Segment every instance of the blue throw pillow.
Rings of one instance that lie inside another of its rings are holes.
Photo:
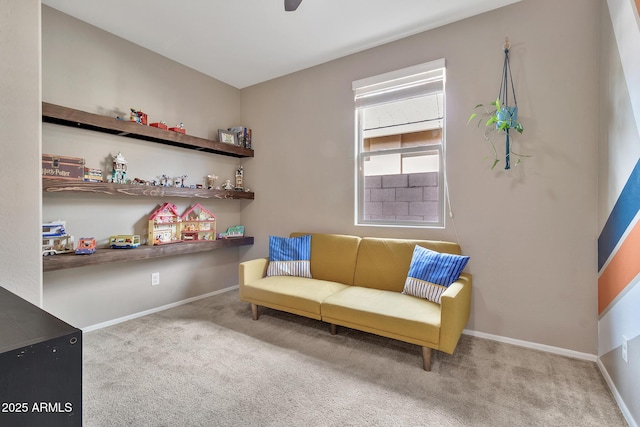
[[[409,272],[404,287],[403,293],[425,299],[440,304],[441,295],[451,284],[457,280],[468,262],[469,257],[451,254],[441,253],[418,246],[416,246],[414,250]]]
[[[267,276],[294,276],[311,278],[310,265],[311,235],[306,235],[298,237],[288,238],[283,237],[269,236],[269,263],[267,271]]]

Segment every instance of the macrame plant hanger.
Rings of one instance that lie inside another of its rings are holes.
[[[509,57],[510,44],[507,37],[505,38],[504,49],[505,56],[504,60],[502,78],[498,98],[500,105],[497,109],[497,114],[498,120],[496,124],[497,128],[505,131],[506,137],[505,170],[510,170],[510,163],[511,146],[510,137],[510,128],[517,123],[518,108],[517,103],[510,66]],[[509,92],[510,90],[513,98],[514,106],[509,108]]]

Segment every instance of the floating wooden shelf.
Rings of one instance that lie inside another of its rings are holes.
[[[152,197],[177,197],[211,199],[254,199],[254,192],[199,189],[126,184],[74,181],[44,178],[42,181],[43,191],[46,193],[66,193],[70,192],[115,195],[143,196]]]
[[[132,122],[120,120],[110,117],[43,102],[42,107],[42,118],[44,122],[80,128],[137,139],[155,142],[172,146],[235,157],[254,157],[253,150],[229,144],[161,129]]]
[[[253,237],[236,237],[238,238],[219,239],[214,241],[202,242],[183,242],[154,246],[142,246],[132,249],[98,249],[94,254],[88,255],[62,254],[43,257],[43,271],[46,272],[81,267],[85,266],[156,258],[209,251],[217,249],[251,245],[255,242]]]
[[[254,157],[253,150],[233,145],[165,130],[43,102],[42,107],[42,121],[51,123],[164,144],[182,148],[235,157]],[[133,249],[100,249],[91,255],[66,254],[43,257],[43,271],[46,272],[85,266],[155,258],[202,252],[225,248],[253,245],[254,237],[241,237],[202,242],[184,242],[155,246],[143,246]],[[91,182],[60,180],[44,178],[42,184],[44,193],[84,193],[154,197],[172,197],[222,199],[254,199],[254,192],[199,189]]]

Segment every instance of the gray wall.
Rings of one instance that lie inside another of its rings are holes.
[[[2,139],[0,143],[0,155],[4,180],[0,188],[0,214],[2,218],[2,242],[0,246],[0,285],[37,305],[42,303],[42,258],[40,252],[40,204],[41,182],[40,176],[41,106],[40,49],[40,0],[0,0],[0,77],[0,122],[2,126]]]
[[[258,198],[242,208],[242,221],[250,227],[257,244],[241,252],[243,260],[268,254],[268,234],[286,235],[292,231],[349,233],[366,236],[456,240],[456,229],[463,252],[472,257],[467,269],[475,277],[469,330],[596,355],[597,348],[596,273],[597,204],[598,52],[599,2],[595,0],[529,0],[242,90],[242,121],[254,129],[256,157],[246,162],[246,170],[261,179],[252,185]],[[352,81],[440,58],[447,59],[446,139],[449,180],[455,224],[449,219],[444,230],[354,226],[354,122]],[[490,151],[477,128],[465,125],[474,106],[497,98],[504,55],[502,49],[505,36],[510,39],[512,68],[524,130],[517,150],[534,155],[512,171],[490,170]]]
[[[44,101],[99,114],[127,113],[132,106],[148,113],[150,122],[164,120],[171,126],[183,121],[188,134],[206,138],[217,138],[217,129],[238,125],[240,116],[240,91],[234,88],[48,7],[42,6],[42,97]],[[45,273],[43,282],[44,308],[78,327],[86,327],[237,285],[238,248],[229,248],[211,252],[150,260],[87,267]],[[240,160],[115,136],[44,123],[42,145],[44,153],[86,158],[87,166],[109,169],[111,156],[121,151],[128,163],[128,177],[150,180],[164,173],[173,178],[187,173],[187,184],[203,183],[206,175],[213,173],[223,179],[232,179]],[[147,218],[159,204],[166,201],[175,203],[182,214],[192,203],[199,202],[217,216],[220,231],[240,223],[240,207],[249,201],[138,198],[123,196],[54,195],[44,194],[42,218],[45,222],[58,219],[67,220],[67,230],[76,237],[93,236],[104,246],[111,234],[137,233],[146,236]],[[160,272],[160,286],[151,287],[151,275]],[[253,175],[248,172],[246,181],[250,186]]]

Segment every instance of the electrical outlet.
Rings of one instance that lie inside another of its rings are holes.
[[[159,272],[154,272],[156,273],[152,273],[151,278],[151,282],[152,286],[156,286],[160,284],[160,277]]]
[[[623,339],[622,346],[622,357],[625,362],[628,363],[628,339],[624,336],[621,338]]]

